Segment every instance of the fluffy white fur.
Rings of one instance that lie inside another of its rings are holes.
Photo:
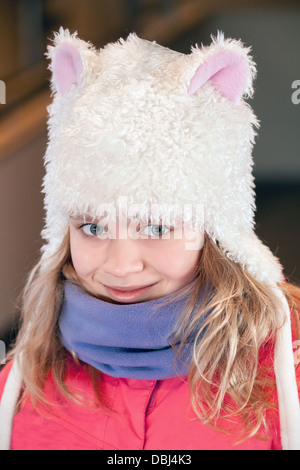
[[[208,47],[195,47],[189,55],[178,53],[132,34],[126,39],[108,45],[99,51],[62,28],[48,51],[52,69],[57,50],[64,43],[71,44],[79,51],[83,66],[82,84],[72,85],[67,93],[61,95],[54,73],[52,79],[53,103],[49,108],[49,143],[45,159],[47,173],[44,180],[45,203],[47,215],[46,226],[42,234],[46,242],[43,248],[43,257],[49,256],[58,248],[67,229],[69,214],[89,214],[99,217],[103,203],[118,205],[120,198],[126,196],[128,204],[143,204],[138,214],[143,218],[148,217],[152,204],[161,204],[160,214],[165,222],[171,221],[169,207],[175,204],[182,208],[184,204],[203,204],[204,212],[204,228],[211,238],[218,241],[228,257],[242,264],[261,282],[271,284],[282,280],[281,266],[268,249],[254,235],[254,213],[255,207],[251,152],[258,123],[250,107],[242,98],[235,105],[221,95],[210,82],[205,83],[192,97],[187,91],[192,78],[199,66],[215,54],[227,50],[240,54],[246,59],[248,72],[243,96],[251,96],[253,92],[253,81],[256,71],[248,50],[238,41],[226,39],[220,33]],[[200,227],[203,221],[196,218],[193,222]],[[181,216],[176,211],[174,217]]]

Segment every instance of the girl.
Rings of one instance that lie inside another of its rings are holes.
[[[284,282],[280,263],[258,239],[253,230],[254,198],[251,153],[257,120],[243,97],[252,95],[255,67],[248,50],[239,41],[225,40],[220,33],[208,47],[194,48],[188,57],[132,35],[99,51],[62,28],[48,51],[51,60],[53,103],[49,109],[49,142],[45,159],[46,172],[44,182],[46,221],[41,259],[29,275],[22,297],[22,326],[14,348],[0,377],[0,443],[4,449],[300,449],[300,414],[292,345],[298,331],[297,310],[293,299],[300,298],[299,290]]]

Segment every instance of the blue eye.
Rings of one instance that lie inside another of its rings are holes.
[[[92,236],[99,236],[103,235],[104,231],[104,227],[101,225],[89,223],[90,224],[86,224],[82,225],[83,232],[87,235]]]
[[[158,237],[165,235],[166,231],[170,231],[170,229],[163,225],[148,225],[145,229],[147,235]]]

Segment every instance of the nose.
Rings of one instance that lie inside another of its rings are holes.
[[[144,267],[144,263],[141,256],[140,251],[135,240],[127,239],[112,239],[109,243],[109,247],[106,253],[106,257],[105,261],[103,265],[103,270],[108,274],[118,277],[125,277],[133,274],[137,274],[143,271]]]

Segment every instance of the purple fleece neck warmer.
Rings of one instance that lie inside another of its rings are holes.
[[[65,293],[60,315],[59,324],[62,342],[69,351],[74,351],[79,359],[93,366],[97,369],[109,375],[116,377],[154,380],[164,379],[187,374],[192,355],[193,338],[189,338],[179,357],[175,359],[175,353],[170,344],[170,339],[176,323],[188,298],[186,294],[182,300],[174,300],[171,304],[161,305],[164,301],[172,299],[174,293],[159,299],[131,304],[114,304],[95,298],[70,282],[65,281]]]

